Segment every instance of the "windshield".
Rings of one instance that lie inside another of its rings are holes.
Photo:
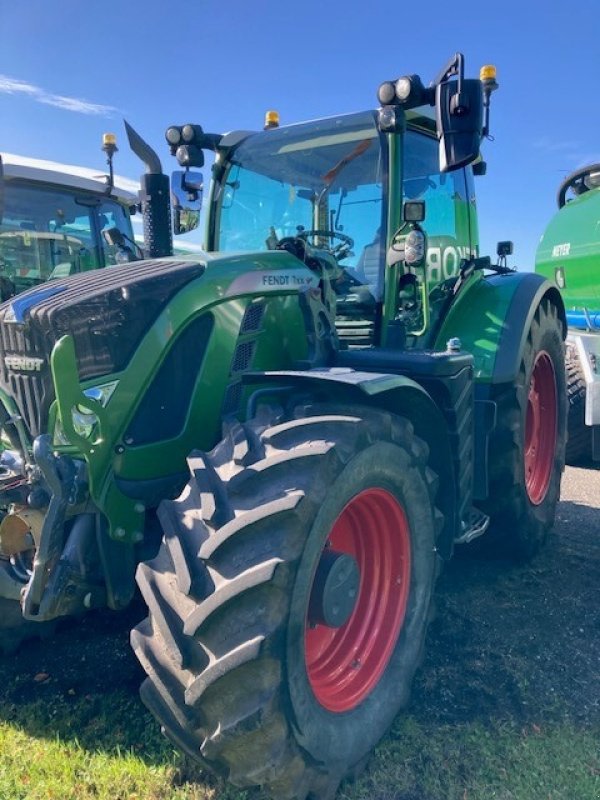
[[[322,233],[307,237],[311,243],[332,250],[343,267],[356,273],[362,280],[377,283],[381,263],[379,243],[383,216],[383,184],[385,172],[380,138],[372,111],[282,128],[251,136],[235,150],[223,182],[218,190],[216,249],[231,251],[259,251],[274,248],[282,238],[317,230]]]
[[[101,233],[103,229],[116,227],[129,238],[133,238],[130,219],[126,208],[108,198],[99,200],[93,195],[76,195],[68,191],[40,185],[5,181],[4,213],[0,226],[0,296],[4,299],[24,289],[47,280],[117,263],[115,248],[105,243]]]

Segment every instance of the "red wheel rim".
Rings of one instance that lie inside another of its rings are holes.
[[[541,351],[536,357],[530,383],[527,404],[525,434],[525,451],[524,455],[526,488],[529,499],[534,505],[539,505],[546,496],[551,479],[557,436],[557,404],[556,381],[553,363],[547,352]]]
[[[326,547],[352,556],[358,565],[360,578],[357,600],[351,615],[345,624],[338,628],[332,628],[323,624],[305,625],[305,660],[308,678],[313,692],[320,705],[330,711],[339,713],[351,710],[361,703],[377,685],[392,655],[405,618],[410,585],[411,553],[409,525],[403,508],[388,491],[379,488],[362,491],[347,504],[334,523]]]

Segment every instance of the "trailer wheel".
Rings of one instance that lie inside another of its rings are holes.
[[[547,533],[554,523],[556,505],[559,497],[561,476],[564,468],[566,436],[566,386],[562,324],[558,317],[556,307],[546,298],[537,309],[528,334],[517,379],[497,397],[498,411],[497,424],[490,443],[490,493],[484,509],[491,517],[490,539],[502,544],[502,552],[521,560],[530,559],[544,542]]]
[[[231,425],[221,443],[208,454],[196,452],[189,457],[191,479],[178,500],[162,503],[159,512],[165,535],[157,558],[138,567],[137,580],[149,608],[149,617],[132,632],[132,646],[148,676],[141,689],[142,700],[162,724],[166,734],[193,758],[240,787],[259,786],[276,798],[328,798],[374,747],[407,699],[412,679],[421,657],[437,568],[435,540],[441,517],[432,504],[438,479],[427,466],[428,450],[405,419],[359,407],[304,406],[283,421],[272,407],[251,423]]]
[[[568,436],[566,448],[566,462],[571,465],[591,458],[591,429],[585,425],[585,407],[586,387],[584,377],[578,357],[573,347],[568,347],[566,354],[566,373],[568,400]]]

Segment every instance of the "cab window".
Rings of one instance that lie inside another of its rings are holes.
[[[439,167],[438,142],[434,138],[415,131],[408,131],[405,140],[405,153],[403,186],[404,200],[424,200],[426,217],[422,224],[428,238],[427,264],[429,283],[435,283],[451,277],[457,273],[461,260],[470,254],[469,205],[465,174],[462,169],[440,174]]]

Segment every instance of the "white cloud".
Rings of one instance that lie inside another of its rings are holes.
[[[562,153],[566,151],[570,152],[580,147],[579,141],[566,141],[554,140],[547,136],[544,136],[534,142],[533,145],[536,149],[543,151],[545,153]]]
[[[93,103],[83,99],[60,95],[48,92],[40,87],[15,78],[0,74],[0,94],[21,94],[26,95],[37,102],[77,113],[102,116],[110,116],[119,110],[114,107],[107,105]]]

